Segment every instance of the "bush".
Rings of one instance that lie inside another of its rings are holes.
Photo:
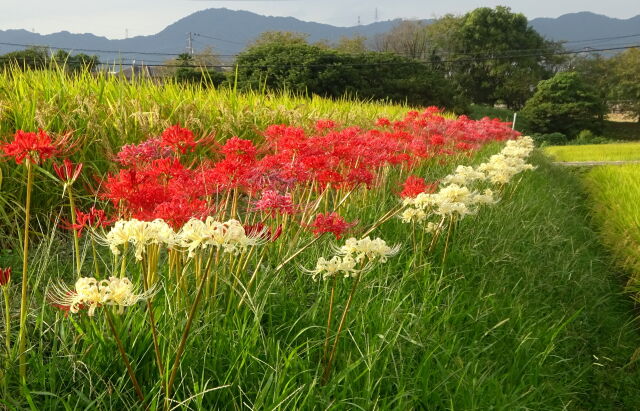
[[[543,133],[550,133],[559,132],[569,136],[576,136],[580,130],[587,129],[599,131],[601,129],[606,108],[604,104],[590,86],[584,82],[579,74],[575,72],[557,73],[553,78],[540,82],[533,97],[527,101],[522,112],[527,117],[532,132]]]
[[[570,144],[575,145],[601,144],[605,144],[613,141],[604,137],[595,135],[591,130],[586,129],[581,131],[578,135],[575,140],[571,141]]]
[[[236,61],[238,65],[238,83],[241,88],[259,90],[287,90],[297,94],[314,94],[326,97],[340,98],[346,95],[357,97],[361,99],[386,100],[420,106],[434,105],[448,107],[462,107],[458,99],[454,99],[454,90],[442,72],[422,62],[389,53],[366,52],[355,54],[348,54],[308,44],[286,44],[268,43],[253,46],[239,55]]]
[[[566,135],[558,132],[553,133],[541,134],[532,134],[531,136],[534,140],[537,146],[546,146],[551,145],[555,146],[562,145],[566,145],[569,141]]]

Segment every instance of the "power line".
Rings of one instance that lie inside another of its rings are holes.
[[[610,37],[597,38],[580,40],[567,41],[561,42],[562,44],[571,43],[578,43],[594,41],[609,40],[613,40],[626,38],[639,37],[640,33],[636,34],[634,34],[618,36]]]
[[[228,40],[210,36],[198,33],[193,33],[194,36],[196,36],[211,39],[224,42],[230,43],[232,44],[245,45],[245,43]]]

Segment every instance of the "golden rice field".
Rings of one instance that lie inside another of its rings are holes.
[[[631,143],[620,143],[608,144],[586,145],[550,146],[544,148],[545,153],[555,161],[562,162],[599,161],[627,161],[640,160],[640,142],[633,142]]]
[[[629,270],[634,284],[637,286],[640,278],[640,164],[630,164],[621,166],[608,166],[594,167],[584,177],[593,205],[594,214],[600,226],[603,239],[622,266]]]

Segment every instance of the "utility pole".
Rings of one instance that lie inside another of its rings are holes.
[[[378,8],[375,8],[375,17],[374,21],[377,22],[378,20]]]
[[[192,37],[193,33],[189,31],[188,36],[188,41],[187,50],[190,55],[193,56],[194,53],[192,41],[193,41]]]

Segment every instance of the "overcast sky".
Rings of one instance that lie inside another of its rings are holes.
[[[0,0],[0,30],[22,28],[44,34],[65,30],[76,33],[91,33],[112,38],[124,38],[127,28],[129,36],[154,34],[173,22],[196,11],[209,8],[224,8],[252,11],[259,14],[279,16],[292,16],[302,20],[318,22],[341,26],[356,26],[359,17],[362,24],[374,22],[376,7],[379,21],[397,18],[433,18],[449,13],[459,14],[483,6],[504,5],[506,1],[436,0],[252,0],[219,1],[215,0]],[[524,13],[528,18],[543,17],[556,17],[563,14],[579,11],[588,11],[624,19],[640,14],[640,0],[521,0],[508,2],[513,11]]]

